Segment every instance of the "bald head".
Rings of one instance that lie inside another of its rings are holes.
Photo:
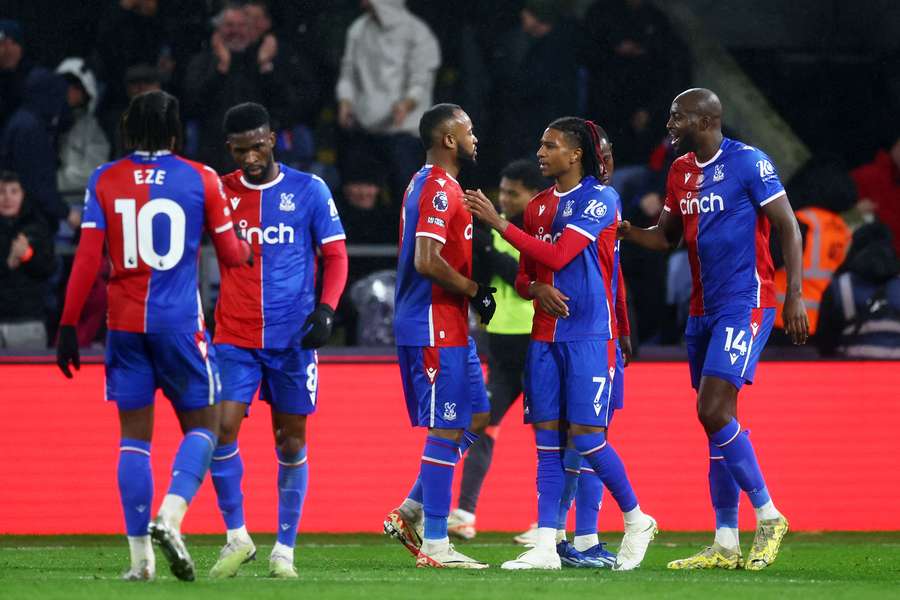
[[[691,88],[679,94],[674,101],[679,104],[683,112],[696,114],[698,116],[704,116],[714,119],[720,120],[722,116],[722,108],[721,103],[717,95],[709,89],[701,88]]]
[[[706,88],[692,88],[681,93],[673,100],[670,111],[670,116],[667,127],[676,150],[680,154],[691,151],[706,154],[711,148],[714,153],[722,139],[721,127],[722,109],[721,102],[715,93]]]

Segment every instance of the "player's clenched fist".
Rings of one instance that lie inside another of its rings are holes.
[[[302,347],[305,349],[314,349],[323,346],[328,340],[331,334],[333,322],[334,310],[328,305],[324,303],[320,303],[317,307],[307,318],[302,329],[306,332],[302,340]]]
[[[74,326],[64,325],[59,328],[59,334],[57,346],[57,363],[62,372],[70,380],[73,376],[68,365],[74,366],[75,370],[80,370],[80,356],[76,330]]]
[[[474,296],[470,299],[472,305],[478,313],[481,319],[482,324],[487,325],[493,316],[497,306],[493,294],[497,289],[493,287],[486,286],[482,284],[478,284],[477,290]]]

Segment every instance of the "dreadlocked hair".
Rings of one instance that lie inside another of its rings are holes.
[[[600,180],[605,175],[606,169],[600,153],[600,141],[604,138],[608,139],[605,131],[592,121],[572,116],[559,118],[548,124],[548,129],[553,129],[561,132],[578,147],[582,149],[581,163],[584,176],[592,175]]]
[[[171,149],[174,139],[174,149],[178,150],[181,140],[182,128],[179,115],[179,104],[176,98],[164,91],[150,91],[134,96],[121,120],[123,141],[126,148],[153,152]]]

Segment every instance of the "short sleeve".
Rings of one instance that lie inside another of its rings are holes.
[[[617,202],[617,194],[612,188],[604,186],[599,190],[592,188],[571,201],[567,200],[563,206],[564,215],[571,209],[571,217],[565,227],[572,229],[594,241],[605,228],[616,222]],[[570,206],[569,202],[574,202]]]
[[[208,167],[204,167],[203,177],[204,193],[204,210],[207,230],[211,233],[219,234],[229,230],[233,227],[231,213],[221,179],[215,171]]]
[[[773,164],[768,156],[763,152],[754,148],[741,151],[741,178],[750,199],[754,205],[760,207],[764,206],[779,196],[785,193],[785,189]]]
[[[99,167],[92,174],[88,182],[85,193],[84,204],[84,208],[81,225],[82,229],[91,229],[106,230],[106,221],[101,201],[97,193],[97,182],[102,171]]]
[[[423,187],[419,202],[419,217],[416,227],[416,237],[430,237],[446,244],[448,233],[448,227],[454,215],[462,207],[461,189],[450,186],[442,187],[435,181],[428,181]]]
[[[317,176],[313,176],[309,188],[309,196],[308,200],[313,205],[312,213],[311,226],[313,238],[319,246],[332,242],[347,239],[331,192],[323,180]]]

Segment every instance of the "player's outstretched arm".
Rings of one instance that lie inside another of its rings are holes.
[[[679,245],[683,233],[681,220],[666,210],[662,210],[657,225],[649,228],[642,228],[634,227],[629,221],[624,220],[619,223],[616,236],[620,239],[632,242],[651,250],[666,251],[673,249]]]
[[[464,199],[465,204],[472,214],[494,229],[501,233],[506,240],[524,254],[554,271],[558,271],[570,262],[577,256],[591,243],[591,239],[571,229],[567,228],[556,242],[552,243],[542,241],[529,235],[499,215],[490,200],[479,190],[467,190]]]
[[[449,265],[440,254],[444,244],[430,236],[420,235],[416,237],[414,263],[416,271],[451,293],[464,296],[470,299],[472,305],[479,313],[483,324],[487,324],[491,319],[496,308],[496,303],[492,295],[496,289],[478,283],[464,276]]]
[[[800,345],[807,341],[809,333],[809,321],[802,295],[802,239],[799,226],[786,194],[782,194],[764,205],[762,209],[776,230],[784,261],[787,277],[787,286],[783,312],[783,320],[786,332],[794,344]]]
[[[76,325],[80,317],[84,304],[97,276],[102,260],[105,233],[103,229],[86,228],[82,229],[81,238],[75,256],[72,269],[67,286],[65,302],[60,324],[57,348],[57,363],[60,369],[67,378],[73,378],[69,365],[75,366],[75,370],[80,370],[80,357],[77,338]]]

